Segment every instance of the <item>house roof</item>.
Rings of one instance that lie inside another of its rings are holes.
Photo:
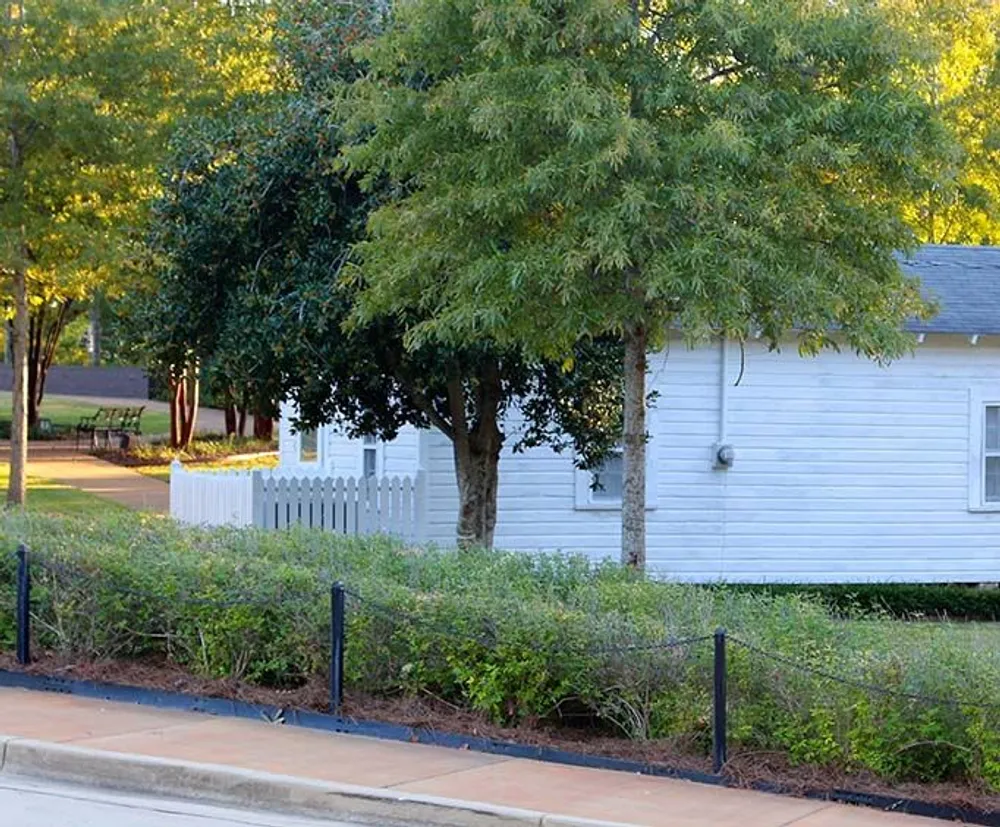
[[[987,335],[1000,334],[1000,247],[944,245],[925,245],[913,257],[902,259],[902,268],[907,274],[918,277],[922,284],[924,295],[938,304],[938,314],[926,321],[915,321],[907,325],[907,329],[919,333],[941,333],[975,335]]]

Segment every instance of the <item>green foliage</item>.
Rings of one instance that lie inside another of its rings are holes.
[[[728,585],[719,588],[740,592],[773,595],[801,595],[821,600],[834,611],[848,615],[860,613],[883,614],[902,619],[951,619],[995,622],[1000,620],[1000,589],[958,585],[937,584],[864,583],[860,584],[832,584],[826,585],[802,584]]]
[[[437,428],[458,443],[458,476],[481,484],[460,486],[461,494],[491,501],[495,515],[495,490],[472,466],[475,458],[495,470],[505,436],[501,424],[516,403],[523,421],[513,449],[549,443],[559,450],[573,448],[580,465],[593,468],[616,445],[621,419],[620,347],[611,337],[578,342],[571,360],[544,361],[486,339],[455,348],[439,342],[417,350],[406,347],[403,321],[392,314],[349,326],[358,290],[343,279],[343,268],[375,205],[395,195],[386,187],[365,194],[338,161],[344,138],[336,114],[337,83],[352,79],[359,67],[346,58],[340,75],[321,80],[317,63],[345,53],[344,41],[360,36],[359,7],[306,3],[283,11],[279,44],[287,70],[287,87],[179,133],[162,176],[163,195],[152,208],[142,261],[151,282],[121,305],[123,319],[146,364],[162,369],[197,361],[216,388],[232,388],[231,395],[252,408],[271,414],[280,399],[296,401],[302,425],[337,422],[353,435],[368,434],[391,440],[405,424]],[[469,532],[478,542],[489,543],[493,525],[479,525]],[[484,516],[487,508],[463,503],[463,512]]]
[[[371,236],[360,248],[364,312],[420,313],[407,333],[410,341],[466,341],[488,335],[558,353],[586,334],[618,334],[639,323],[658,336],[672,323],[694,339],[720,331],[743,340],[757,330],[772,345],[793,334],[808,353],[844,340],[865,354],[888,359],[907,349],[900,322],[925,309],[914,283],[905,280],[893,255],[915,242],[903,216],[904,204],[932,182],[932,166],[949,147],[948,137],[922,95],[926,90],[914,68],[927,59],[920,43],[900,31],[868,0],[834,3],[703,0],[631,7],[613,0],[586,0],[566,6],[539,0],[420,0],[396,8],[391,27],[360,51],[372,64],[348,103],[358,142],[345,151],[350,165],[378,181],[383,175],[405,187],[399,198],[380,206],[369,221]]]
[[[993,0],[880,0],[880,4],[905,27],[920,34],[935,53],[934,59],[916,69],[926,81],[926,94],[957,141],[956,151],[942,157],[936,170],[937,180],[908,209],[908,216],[915,224],[921,240],[934,243],[995,244],[1000,240],[1000,135],[997,128],[1000,103],[1000,8]]]
[[[99,289],[113,294],[124,288],[122,261],[127,258],[126,233],[141,215],[156,184],[155,165],[164,150],[167,133],[182,119],[270,81],[261,69],[267,53],[267,10],[245,3],[237,16],[224,4],[194,4],[180,0],[138,4],[124,0],[31,0],[3,4],[0,16],[0,76],[4,77],[0,105],[0,129],[6,137],[0,156],[0,274],[6,281],[15,267],[28,267],[33,314],[45,306],[72,306]],[[8,290],[0,311],[10,311]]]
[[[154,442],[137,444],[130,447],[127,452],[111,452],[113,460],[125,465],[151,465],[170,464],[175,458],[185,462],[198,462],[221,459],[237,455],[269,452],[276,449],[275,442],[250,438],[203,436],[192,441],[186,449],[173,449],[166,443]]]
[[[990,705],[1000,677],[1000,633],[994,628],[833,617],[817,600],[790,594],[773,596],[658,582],[613,565],[592,566],[580,558],[488,552],[415,551],[381,538],[352,538],[312,532],[203,531],[183,529],[160,518],[135,514],[68,519],[9,512],[0,519],[0,546],[10,549],[24,539],[37,557],[33,571],[36,644],[77,657],[164,658],[206,675],[234,677],[271,686],[293,686],[324,674],[328,664],[329,586],[338,578],[349,585],[346,669],[349,691],[389,695],[426,692],[505,724],[586,716],[597,725],[632,738],[664,738],[706,753],[710,743],[712,654],[710,641],[674,649],[661,645],[672,639],[708,634],[721,624],[737,639],[729,644],[730,737],[736,750],[778,750],[795,762],[869,770],[889,780],[967,780],[1000,788],[1000,708]],[[14,568],[10,554],[0,557],[0,644],[11,645]]]

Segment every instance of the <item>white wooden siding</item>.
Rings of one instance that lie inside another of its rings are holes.
[[[279,475],[297,475],[334,474],[347,477],[360,477],[363,472],[362,463],[363,444],[361,439],[348,437],[341,428],[331,425],[323,426],[320,430],[320,464],[304,464],[299,461],[299,437],[292,431],[291,420],[295,413],[294,403],[284,403],[281,407],[281,417],[279,423]],[[394,441],[380,443],[376,476],[415,476],[419,468],[418,454],[419,434],[416,428],[405,426]]]
[[[718,345],[689,350],[678,344],[650,359],[650,387],[660,393],[649,423],[655,446],[656,510],[647,512],[649,567],[660,575],[684,580],[860,582],[872,580],[947,581],[1000,581],[1000,513],[969,511],[970,396],[996,397],[1000,391],[1000,339],[984,336],[975,348],[963,337],[930,336],[914,353],[885,368],[849,353],[826,352],[815,358],[800,358],[794,344],[775,354],[752,342],[745,349],[745,368],[739,386],[732,386],[740,372],[739,347],[728,346],[726,428],[721,427],[723,357]],[[514,455],[507,448],[501,458],[496,545],[504,549],[581,552],[596,560],[619,555],[620,512],[577,510],[572,456],[541,448]],[[440,545],[454,544],[457,502],[452,445],[440,432],[405,430],[384,449],[385,474],[427,473],[425,538]],[[713,469],[713,448],[722,432],[736,452],[731,470]],[[332,451],[360,459],[360,444],[337,435]],[[518,425],[515,413],[506,424],[509,445],[515,440]]]
[[[989,339],[972,348],[964,338],[930,337],[914,354],[884,368],[848,353],[827,352],[816,358],[801,358],[793,345],[775,354],[754,343],[746,348],[745,371],[738,387],[732,387],[739,373],[739,348],[729,346],[727,440],[736,450],[735,466],[728,471],[712,469],[712,451],[720,428],[719,347],[686,350],[678,345],[651,359],[650,385],[660,393],[650,426],[658,445],[658,509],[647,514],[649,566],[660,575],[686,580],[859,582],[871,580],[952,581],[1000,581],[1000,515],[968,511],[969,397],[972,388],[1000,388],[1000,349]],[[543,549],[582,552],[596,559],[618,555],[620,515],[575,510],[573,459],[542,448],[516,455],[505,452],[501,460],[496,546],[527,551]],[[457,502],[450,445],[441,435],[428,431],[428,525],[437,542],[452,543]]]

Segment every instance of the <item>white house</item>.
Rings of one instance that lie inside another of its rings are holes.
[[[774,354],[759,343],[721,343],[692,350],[676,344],[650,358],[650,387],[660,393],[649,417],[648,561],[650,569],[668,577],[698,581],[860,582],[874,580],[977,582],[1000,580],[1000,248],[929,246],[905,265],[940,303],[941,311],[932,321],[912,327],[920,342],[913,354],[885,368],[847,352],[800,358],[793,343]],[[602,471],[602,490],[593,490],[590,474],[575,469],[572,456],[540,448],[515,455],[507,451],[501,458],[496,546],[514,551],[557,550],[581,552],[597,559],[618,554],[621,459],[612,459]],[[329,427],[297,435],[286,410],[280,425],[281,466],[285,473],[319,476],[424,478],[422,540],[452,545],[458,504],[450,443],[439,431],[407,428],[392,442],[351,439]],[[731,445],[733,462],[719,463],[718,447]],[[519,424],[511,417],[506,430],[513,435]]]

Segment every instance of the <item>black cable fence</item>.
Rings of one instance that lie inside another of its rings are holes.
[[[783,668],[796,675],[806,676],[852,688],[869,695],[921,703],[983,710],[1000,713],[1000,704],[944,697],[895,689],[858,678],[838,674],[764,648],[720,628],[710,634],[682,637],[666,637],[662,640],[590,648],[584,654],[594,659],[639,656],[639,662],[658,653],[684,653],[685,657],[698,657],[711,674],[711,699],[710,726],[712,771],[717,774],[723,773],[729,759],[730,714],[741,701],[741,694],[731,692],[731,653],[742,652]],[[345,656],[351,645],[349,630],[352,611],[391,625],[402,622],[456,644],[494,650],[502,644],[491,630],[477,634],[419,616],[364,595],[338,580],[326,586],[321,583],[309,594],[295,594],[296,598],[315,602],[320,594],[327,593],[324,611],[329,613],[329,640],[328,709],[331,714],[340,715],[343,711],[346,679]],[[32,584],[32,566],[62,578],[85,578],[91,575],[84,570],[31,553],[22,545],[16,550],[16,657],[19,664],[26,666],[31,662]],[[215,599],[192,595],[176,594],[170,599],[176,603],[223,610],[238,607],[257,608],[274,605],[274,595],[266,600],[252,594]],[[140,600],[155,596],[141,589],[123,588],[127,596]]]

